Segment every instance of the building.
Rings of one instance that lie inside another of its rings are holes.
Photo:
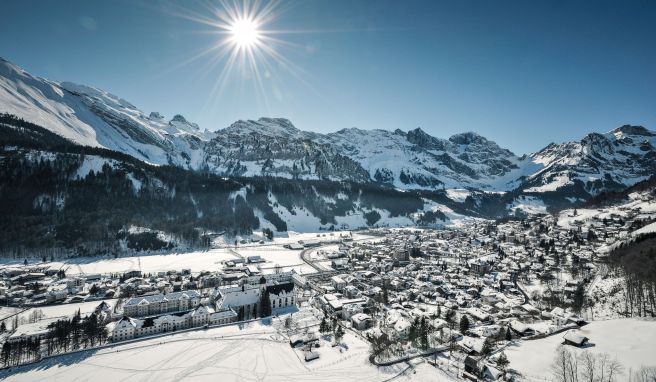
[[[108,331],[113,342],[123,341],[141,337],[207,325],[219,325],[232,323],[237,321],[237,313],[230,309],[218,311],[200,304],[194,310],[184,313],[165,314],[160,316],[141,319],[125,316],[116,322],[108,324]]]
[[[294,292],[294,283],[286,283],[282,284],[267,285],[265,290],[269,293],[269,297],[271,304],[272,309],[277,309],[292,306],[296,304]]]
[[[351,320],[353,328],[360,330],[365,330],[373,326],[373,319],[370,315],[363,313],[357,313],[351,317]]]
[[[331,279],[331,284],[335,290],[342,292],[346,286],[346,282],[340,277],[338,276],[332,276]]]
[[[134,317],[141,317],[161,314],[166,313],[185,311],[195,308],[200,302],[200,294],[194,290],[186,291],[131,298],[123,305],[123,312],[125,316]]]
[[[576,331],[570,330],[563,337],[564,341],[563,344],[569,345],[577,347],[581,347],[585,346],[588,342],[590,340],[586,337],[582,335],[577,333]]]

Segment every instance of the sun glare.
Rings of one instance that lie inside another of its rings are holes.
[[[288,30],[272,29],[275,22],[284,9],[279,7],[280,2],[276,0],[217,0],[218,7],[208,3],[206,12],[198,13],[190,13],[188,9],[181,7],[175,15],[212,28],[208,32],[218,37],[211,45],[179,64],[179,66],[201,59],[206,59],[202,72],[214,76],[214,84],[207,101],[217,103],[218,95],[224,92],[229,83],[239,82],[240,87],[244,84],[252,85],[256,101],[268,107],[269,99],[278,99],[282,96],[281,87],[282,75],[289,75],[306,84],[301,76],[306,72],[283,54],[303,47],[279,38],[286,33],[296,33]],[[216,108],[213,104],[207,108]]]
[[[260,34],[257,23],[252,19],[242,18],[234,21],[234,22],[229,29],[232,41],[240,48],[251,48],[259,41]]]

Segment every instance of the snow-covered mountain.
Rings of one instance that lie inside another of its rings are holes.
[[[176,116],[168,122],[159,113],[152,113],[148,116],[127,101],[114,95],[95,88],[66,82],[57,82],[33,76],[17,66],[0,58],[0,111],[12,114],[42,126],[61,136],[81,145],[107,148],[125,153],[153,164],[173,164],[189,168],[197,168],[202,158],[203,142],[212,137],[211,133],[202,130],[195,124],[189,123],[181,116]]]
[[[178,114],[168,121],[157,112],[145,113],[123,99],[99,89],[67,82],[57,82],[33,76],[11,63],[0,59],[0,111],[12,114],[39,125],[78,144],[106,148],[124,153],[153,164],[171,164],[187,169],[208,171],[223,176],[272,176],[290,179],[348,181],[379,184],[406,190],[448,190],[447,195],[456,202],[469,204],[473,210],[487,199],[485,192],[508,192],[507,210],[544,211],[547,207],[564,208],[604,191],[622,189],[656,173],[656,133],[639,126],[623,126],[605,134],[591,133],[579,141],[549,145],[535,154],[518,156],[474,132],[457,134],[445,139],[433,137],[420,128],[408,131],[363,130],[351,128],[325,134],[299,130],[287,119],[279,118],[239,121],[215,132],[206,131]],[[469,194],[477,197],[467,202]],[[484,192],[471,194],[471,189]]]
[[[611,190],[620,190],[647,178],[656,173],[656,133],[640,126],[625,125],[604,134],[594,133],[589,134],[580,141],[557,144],[551,144],[532,156],[533,161],[545,167],[528,177],[521,188],[527,192],[547,192],[577,186],[590,195],[596,195],[601,192]]]
[[[207,162],[213,171],[221,174],[246,176],[271,175],[289,178],[369,181],[405,189],[479,188],[494,190],[508,190],[517,186],[514,182],[534,166],[529,157],[520,158],[483,137],[471,132],[452,136],[447,140],[432,137],[419,128],[408,132],[378,130],[344,129],[330,134],[321,134],[298,130],[289,120],[263,118],[256,121],[239,121],[225,129],[217,131],[217,135],[207,146]]]

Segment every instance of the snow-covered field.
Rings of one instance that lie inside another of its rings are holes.
[[[223,266],[223,262],[249,256],[259,256],[267,262],[259,264],[264,273],[272,273],[275,266],[279,265],[286,271],[295,270],[301,274],[314,272],[313,268],[303,262],[300,257],[300,250],[292,250],[284,248],[285,244],[296,243],[300,240],[318,240],[325,241],[338,239],[340,234],[347,236],[348,232],[320,233],[303,233],[289,232],[286,236],[274,238],[273,242],[267,242],[263,244],[251,243],[235,247],[226,243],[219,243],[220,247],[208,250],[182,253],[149,254],[111,259],[87,258],[77,258],[47,263],[52,267],[65,269],[68,275],[123,272],[138,270],[147,273],[155,273],[160,271],[189,269],[193,272],[220,270]],[[357,240],[370,238],[362,234],[353,233],[353,238]]]
[[[0,320],[13,316],[18,313],[23,309],[11,307],[0,307]]]
[[[636,370],[643,366],[656,366],[656,321],[632,318],[601,321],[595,321],[581,328],[579,332],[590,339],[590,343],[595,345],[584,349],[568,347],[569,350],[577,353],[587,351],[598,353],[606,353],[615,358],[624,365],[625,370]],[[563,341],[564,332],[543,339],[528,341],[523,341],[517,346],[510,346],[505,352],[511,362],[509,367],[522,373],[527,381],[537,381],[552,380],[551,368],[558,347]]]
[[[40,311],[40,316],[45,319],[65,316],[70,317],[74,315],[79,310],[82,315],[89,314],[100,304],[104,301],[111,307],[113,308],[118,300],[114,299],[104,299],[106,300],[89,301],[80,303],[62,304],[36,307],[28,309],[18,314],[19,319],[27,320],[36,310]]]
[[[176,334],[172,336],[112,347],[96,351],[87,351],[46,360],[37,364],[0,372],[0,379],[8,381],[165,381],[313,381],[317,382],[354,380],[363,381],[385,381],[400,375],[394,380],[433,381],[450,381],[431,366],[423,364],[405,371],[407,364],[381,368],[376,367],[368,362],[368,344],[347,332],[344,341],[348,349],[326,346],[317,349],[321,358],[308,362],[303,361],[301,351],[291,348],[284,337],[273,326],[257,322],[240,327],[236,325],[220,328]]]

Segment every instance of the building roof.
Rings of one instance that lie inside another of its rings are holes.
[[[124,306],[143,305],[162,302],[163,301],[168,301],[177,300],[185,298],[200,298],[200,294],[194,290],[188,290],[186,291],[176,292],[165,294],[160,294],[148,296],[135,297],[130,299],[126,302]]]
[[[267,286],[266,289],[271,295],[277,295],[281,294],[281,292],[288,294],[292,292],[294,288],[294,284],[290,282],[291,283],[286,283],[270,285]]]
[[[588,338],[582,335],[575,331],[571,330],[570,329],[563,337],[566,341],[579,345],[581,345],[587,341],[588,341]]]

